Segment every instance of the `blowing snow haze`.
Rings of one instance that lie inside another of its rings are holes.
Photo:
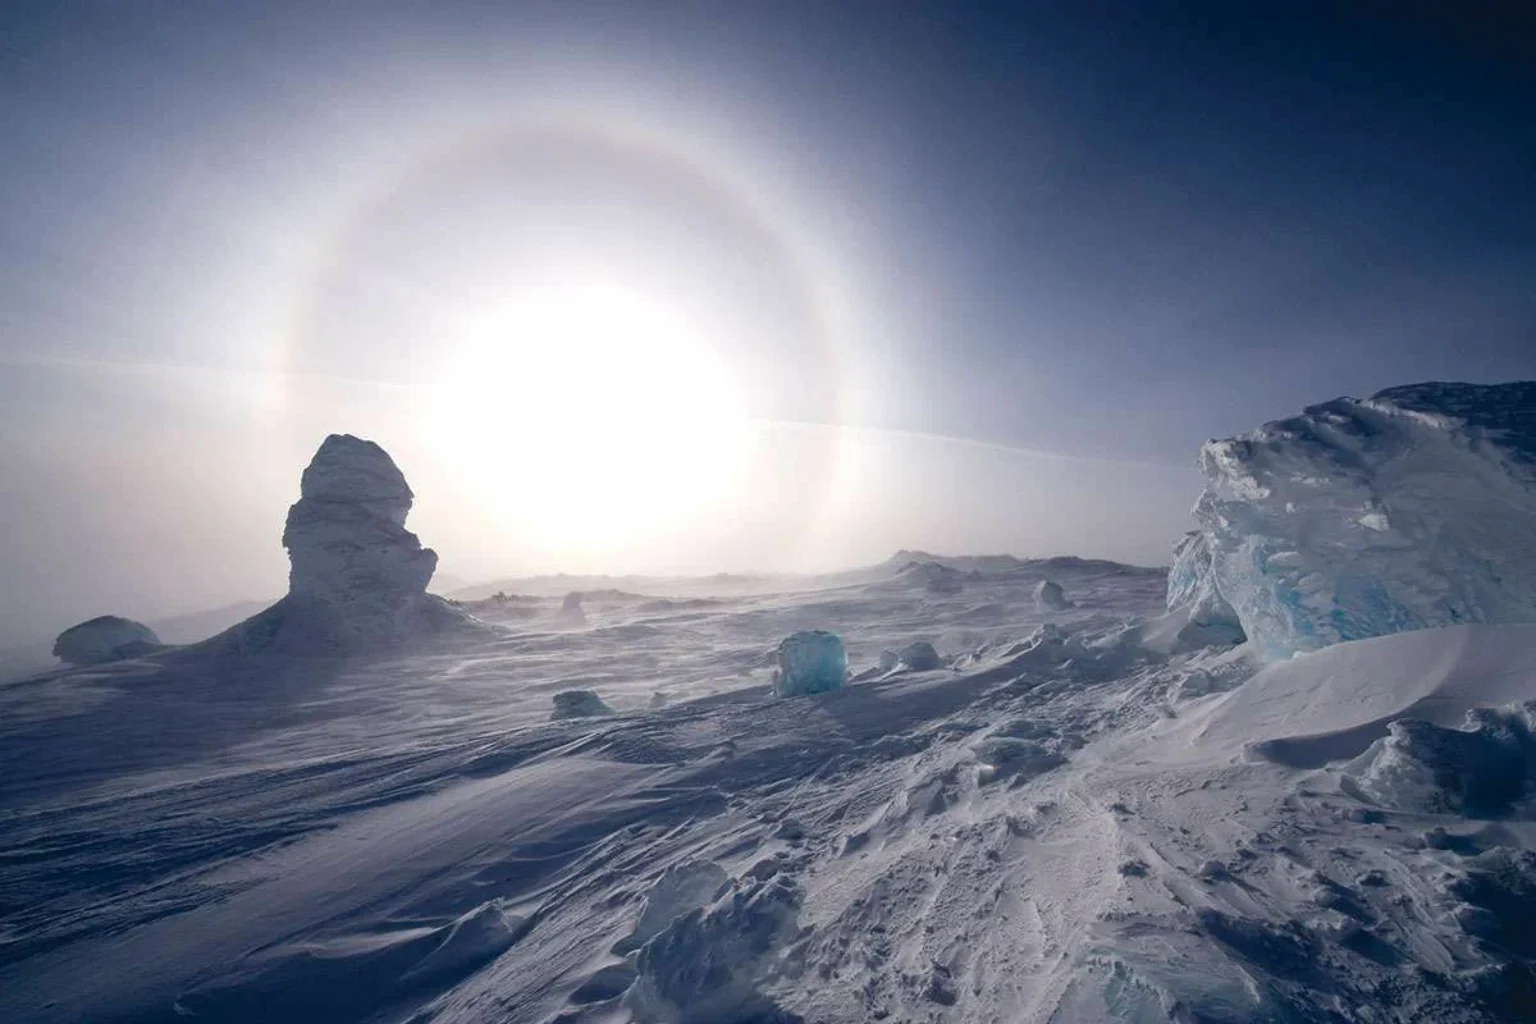
[[[810,571],[872,563],[898,549],[1075,553],[1164,565],[1201,482],[1190,457],[1200,444],[1330,397],[1432,379],[1494,382],[1536,376],[1534,75],[1520,26],[1495,16],[1217,6],[1159,19],[1135,5],[807,4],[448,3],[435,5],[7,4],[3,17],[6,143],[0,156],[0,534],[0,640],[37,641],[103,611],[150,619],[282,594],[286,562],[268,527],[296,497],[292,472],[330,432],[370,437],[388,449],[421,495],[412,522],[441,555],[440,580],[477,581],[546,572]]]

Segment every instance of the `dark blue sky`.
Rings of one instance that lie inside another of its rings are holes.
[[[1433,377],[1491,381],[1536,375],[1536,31],[1493,6],[1439,5],[1439,13],[1406,13],[1397,5],[1120,4],[782,3],[8,4],[0,15],[0,266],[0,433],[10,492],[0,519],[40,554],[10,573],[50,574],[77,541],[35,527],[60,510],[103,560],[122,553],[92,509],[122,483],[101,474],[104,441],[171,459],[244,460],[280,509],[291,465],[340,401],[295,383],[319,376],[407,390],[433,372],[442,322],[516,283],[581,267],[677,302],[748,382],[750,413],[770,420],[837,422],[1102,459],[1187,468],[1199,443],[1330,398]],[[184,514],[199,521],[270,513],[244,492]],[[963,523],[946,521],[937,542],[966,547]],[[212,595],[219,587],[170,579],[165,588]],[[219,438],[219,449],[174,449],[192,437]],[[279,395],[248,393],[274,371]],[[137,523],[165,515],[146,498]]]

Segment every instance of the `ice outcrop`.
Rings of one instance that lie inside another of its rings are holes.
[[[1339,398],[1238,437],[1206,443],[1199,459],[1208,483],[1194,510],[1201,530],[1181,546],[1170,579],[1170,604],[1209,624],[1234,619],[1264,654],[1277,658],[1347,640],[1460,623],[1536,622],[1536,381],[1497,385],[1429,383],[1387,389],[1366,400]]]
[[[585,625],[587,621],[582,603],[582,594],[578,592],[569,592],[564,598],[557,619],[563,625],[574,627]]]
[[[93,665],[137,656],[154,651],[161,646],[159,639],[150,628],[138,622],[117,616],[106,615],[94,618],[67,629],[58,636],[53,647],[54,656],[69,664],[80,666]]]
[[[289,593],[279,602],[216,640],[244,651],[278,648],[306,652],[358,650],[473,621],[450,603],[424,591],[436,567],[437,556],[403,526],[415,497],[391,457],[378,444],[349,435],[327,436],[301,477],[300,500],[290,507],[282,540],[290,559]]]
[[[1043,579],[1037,586],[1034,593],[1037,606],[1043,610],[1064,610],[1072,607],[1072,602],[1067,599],[1060,584],[1050,579]]]
[[[833,691],[842,688],[847,676],[847,658],[841,639],[837,634],[820,629],[795,633],[781,642],[777,650],[778,667],[774,675],[773,690],[777,696],[792,696]]]
[[[1204,646],[1240,643],[1247,639],[1236,612],[1216,590],[1210,550],[1203,534],[1197,531],[1186,534],[1175,548],[1173,562],[1168,575],[1167,603],[1178,644],[1186,646]]]
[[[898,657],[900,664],[913,671],[926,671],[939,668],[942,663],[940,657],[932,644],[926,641],[916,641],[903,648]]]
[[[1446,728],[1430,722],[1408,719],[1389,723],[1387,738],[1377,742],[1350,767],[1358,773],[1354,780],[1356,788],[1379,805],[1427,813],[1455,812],[1475,816],[1507,815],[1517,802],[1526,802],[1536,784],[1536,702],[1523,702],[1499,708],[1476,708],[1469,711],[1463,729]]]
[[[614,714],[614,709],[603,700],[594,690],[568,690],[555,693],[552,698],[553,704],[552,718],[556,720],[583,717],[596,717]]]

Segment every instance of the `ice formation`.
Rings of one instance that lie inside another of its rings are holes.
[[[837,634],[821,630],[812,630],[795,633],[781,642],[777,651],[778,668],[775,675],[773,689],[777,696],[791,696],[835,691],[842,687],[847,675],[847,659],[842,642]]]
[[[1169,570],[1167,603],[1172,617],[1177,617],[1178,638],[1190,645],[1207,645],[1239,643],[1247,639],[1237,614],[1216,589],[1209,548],[1204,535],[1198,531],[1189,533],[1175,546],[1173,563]]]
[[[1390,722],[1388,736],[1374,745],[1349,767],[1359,773],[1354,779],[1355,788],[1381,806],[1430,813],[1456,812],[1481,817],[1506,816],[1517,803],[1527,803],[1536,782],[1536,702],[1523,702],[1500,708],[1474,708],[1468,712],[1464,728],[1446,728],[1427,721],[1408,719]]]
[[[105,615],[85,621],[62,632],[56,640],[53,649],[54,656],[69,664],[80,666],[94,665],[136,656],[153,651],[161,646],[159,639],[149,627],[135,621],[117,616]]]
[[[571,718],[603,716],[613,714],[614,710],[593,690],[568,690],[555,693],[552,698],[553,706],[552,718],[556,720]]]
[[[1072,606],[1071,602],[1065,598],[1063,589],[1059,583],[1049,579],[1039,581],[1034,593],[1037,605],[1043,610],[1063,610]]]
[[[1451,624],[1536,622],[1536,381],[1495,385],[1427,383],[1387,389],[1366,400],[1339,398],[1235,438],[1207,443],[1199,459],[1208,483],[1195,508],[1200,534],[1181,545],[1170,580],[1170,605],[1208,624],[1234,618],[1262,652],[1272,658],[1366,637]]]
[[[926,641],[915,641],[902,649],[898,656],[899,662],[907,668],[916,671],[925,671],[939,668],[941,664],[940,657],[932,644]]]
[[[426,591],[438,557],[403,526],[415,497],[390,456],[378,444],[349,435],[327,436],[301,477],[301,497],[289,510],[282,539],[290,558],[289,592],[281,601],[216,640],[246,651],[277,647],[307,651],[360,649],[469,621],[462,611]]]
[[[571,626],[581,626],[586,624],[586,618],[582,603],[582,595],[578,592],[571,592],[565,595],[557,617],[561,624]]]

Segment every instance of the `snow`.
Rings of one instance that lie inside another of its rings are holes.
[[[1224,539],[1206,529],[1181,547],[1172,573],[1085,559],[947,558],[911,551],[881,565],[813,578],[669,580],[664,595],[584,579],[579,630],[562,619],[570,579],[500,582],[477,600],[430,603],[399,567],[418,565],[403,524],[410,495],[374,449],[347,442],[321,462],[357,479],[334,493],[318,473],[313,523],[342,546],[301,571],[345,613],[316,624],[313,604],[288,598],[213,640],[0,685],[0,1019],[34,1022],[208,1020],[230,1022],[780,1022],[1417,1021],[1440,1024],[1527,1020],[1536,1014],[1536,624],[1433,625],[1274,659],[1274,643],[1235,644],[1248,604],[1227,585]],[[1509,480],[1522,471],[1508,435],[1476,434],[1503,420],[1466,397],[1395,397],[1396,417],[1449,434]],[[311,642],[337,623],[379,627],[378,608],[416,608],[365,645]],[[1476,532],[1449,514],[1440,490],[1409,490],[1458,544]],[[355,557],[384,568],[385,584],[353,597]],[[1426,563],[1375,553],[1394,587]],[[1371,537],[1402,529],[1401,508],[1385,503],[1369,526]],[[1070,606],[1042,609],[1034,594],[1049,580],[1073,596]],[[346,546],[354,520],[379,546]],[[1434,455],[1424,438],[1392,465]]]
[[[161,646],[159,639],[152,629],[141,623],[117,616],[105,615],[85,621],[62,632],[55,641],[52,652],[55,657],[70,665],[87,666],[149,653]]]
[[[847,677],[847,658],[841,639],[834,633],[823,630],[808,630],[795,633],[782,641],[777,649],[778,669],[774,681],[774,692],[780,696],[796,696],[831,692],[841,688]]]
[[[506,617],[477,632],[430,635],[368,658],[227,654],[206,645],[0,687],[1,857],[0,1018],[32,1021],[201,1019],[322,1021],[937,1020],[1325,1019],[1337,1007],[1375,1006],[1378,1020],[1518,1020],[1500,983],[1536,955],[1522,928],[1536,885],[1528,856],[1536,825],[1518,796],[1479,819],[1464,794],[1416,738],[1403,748],[1427,773],[1389,773],[1395,722],[1459,729],[1470,710],[1536,700],[1536,626],[1453,627],[1350,643],[1261,667],[1245,648],[1166,649],[1156,642],[1163,574],[1094,562],[1066,568],[1022,562],[969,576],[962,592],[938,596],[897,569],[805,581],[787,593],[713,594],[705,605],[617,591],[589,602],[586,630],[559,628],[560,595],[499,603]],[[801,701],[770,697],[773,638],[834,622],[850,659],[866,665],[925,630],[937,649],[964,653],[950,672],[896,672]],[[595,688],[614,714],[549,721],[554,694]],[[1078,605],[1044,623],[1032,591],[1046,571],[1070,587]]]
[[[1192,617],[1203,624],[1224,620],[1229,606],[1247,636],[1272,658],[1344,641],[1442,625],[1536,621],[1536,382],[1496,385],[1433,383],[1389,389],[1366,400],[1339,398],[1236,438],[1206,444],[1199,460],[1209,482],[1195,509],[1201,536],[1180,550],[1169,598],[1193,606]]]

